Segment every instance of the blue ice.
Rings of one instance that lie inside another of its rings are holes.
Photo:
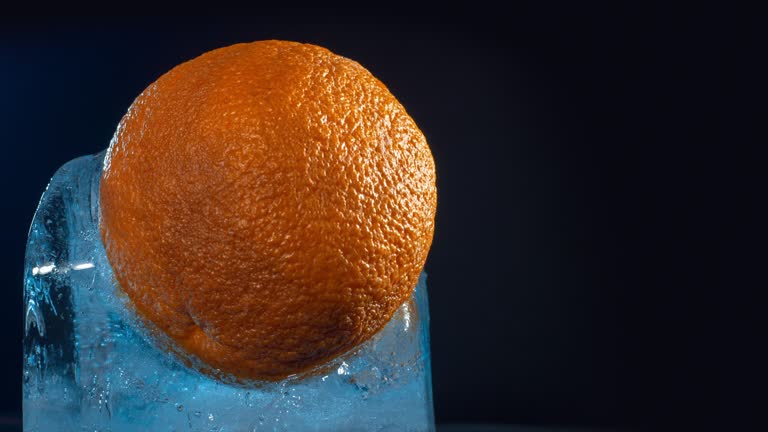
[[[278,383],[235,384],[219,381],[188,367],[162,345],[153,332],[134,317],[114,280],[98,231],[98,183],[104,153],[75,159],[58,170],[42,197],[29,234],[25,267],[24,298],[24,322],[23,410],[24,431],[228,431],[434,431],[431,387],[427,293],[423,273],[410,300],[401,306],[387,326],[372,339],[307,376],[290,377]]]

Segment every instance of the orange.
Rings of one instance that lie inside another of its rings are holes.
[[[173,68],[143,91],[121,120],[105,158],[100,189],[101,233],[116,279],[139,314],[169,336],[171,348],[203,361],[209,373],[251,380],[276,380],[323,364],[370,338],[388,322],[396,309],[409,297],[426,260],[433,236],[436,205],[435,167],[428,144],[412,118],[383,84],[359,64],[318,46],[282,41],[262,41],[217,49]]]

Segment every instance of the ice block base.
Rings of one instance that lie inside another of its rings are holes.
[[[308,375],[292,377],[276,383],[235,384],[217,380],[186,366],[176,355],[163,348],[156,331],[137,320],[115,282],[98,233],[98,184],[104,154],[77,158],[60,168],[44,193],[30,231],[26,255],[24,297],[25,316],[23,386],[24,431],[306,431],[434,431],[431,387],[427,293],[423,274],[410,300],[401,306],[386,327],[368,342]]]

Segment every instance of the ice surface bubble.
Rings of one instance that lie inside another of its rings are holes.
[[[104,154],[75,159],[62,167],[55,175],[42,198],[30,231],[26,255],[24,297],[25,306],[23,386],[24,431],[33,431],[385,431],[434,431],[429,358],[428,315],[425,276],[421,277],[411,299],[400,307],[388,325],[368,342],[306,376],[289,378],[280,382],[248,385],[221,382],[184,365],[178,356],[164,349],[154,332],[135,319],[125,297],[116,286],[98,231],[98,182]]]

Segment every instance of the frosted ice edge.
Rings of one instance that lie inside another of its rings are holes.
[[[293,378],[259,387],[224,384],[183,365],[175,355],[158,349],[148,332],[126,309],[116,288],[98,233],[98,180],[104,153],[72,160],[57,171],[42,198],[31,228],[27,248],[24,297],[25,317],[23,406],[25,431],[79,430],[110,431],[150,430],[155,431],[259,431],[263,430],[322,431],[366,430],[434,431],[432,405],[426,277],[422,274],[410,300],[403,305],[380,333],[353,352],[339,358],[322,368],[323,374]]]

